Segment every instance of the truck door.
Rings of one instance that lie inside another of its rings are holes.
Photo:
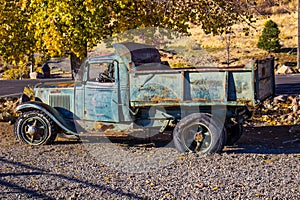
[[[84,119],[87,120],[110,122],[119,122],[118,111],[119,113],[118,106],[119,99],[118,90],[118,77],[114,74],[117,74],[118,68],[118,62],[111,60],[103,60],[100,62],[92,62],[87,64],[87,78],[86,82],[84,86]]]

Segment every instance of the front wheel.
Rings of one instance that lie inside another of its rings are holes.
[[[55,139],[57,134],[55,130],[55,126],[50,118],[49,118],[42,113],[38,111],[29,111],[21,114],[18,118],[15,124],[14,131],[17,138],[18,139],[22,142],[26,143],[30,145],[39,145],[48,144],[52,143]]]
[[[223,149],[224,145],[224,139],[226,134],[222,124],[216,119],[213,119],[212,115],[204,113],[194,113],[182,119],[176,126],[173,132],[174,143],[177,149],[181,152],[194,152],[202,154],[206,154],[219,152]]]

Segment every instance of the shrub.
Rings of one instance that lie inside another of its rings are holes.
[[[261,35],[257,44],[257,47],[264,50],[268,51],[269,53],[272,52],[278,52],[278,49],[279,51],[281,47],[280,43],[279,38],[280,31],[277,24],[271,20],[267,21]]]

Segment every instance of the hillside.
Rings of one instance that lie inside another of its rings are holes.
[[[267,52],[257,48],[258,39],[261,34],[265,22],[270,19],[277,23],[280,30],[280,41],[282,45],[282,53],[273,53],[271,54],[277,58],[279,66],[285,62],[296,62],[297,34],[297,0],[277,0],[261,1],[263,0],[257,1],[257,5],[253,7],[252,11],[255,17],[256,21],[249,26],[246,24],[238,24],[233,27],[233,34],[230,35],[230,58],[236,58],[240,60],[236,63],[243,63],[250,58],[262,58],[268,56]],[[219,36],[207,35],[198,27],[191,27],[192,38],[195,40],[212,56],[219,62],[225,62],[227,57],[226,42],[226,36],[228,40],[228,35]],[[248,34],[243,30],[249,29]]]

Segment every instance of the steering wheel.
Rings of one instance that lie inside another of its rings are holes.
[[[98,81],[101,82],[114,82],[115,81],[114,78],[110,77],[107,73],[103,72],[104,73],[99,73],[99,77]]]

